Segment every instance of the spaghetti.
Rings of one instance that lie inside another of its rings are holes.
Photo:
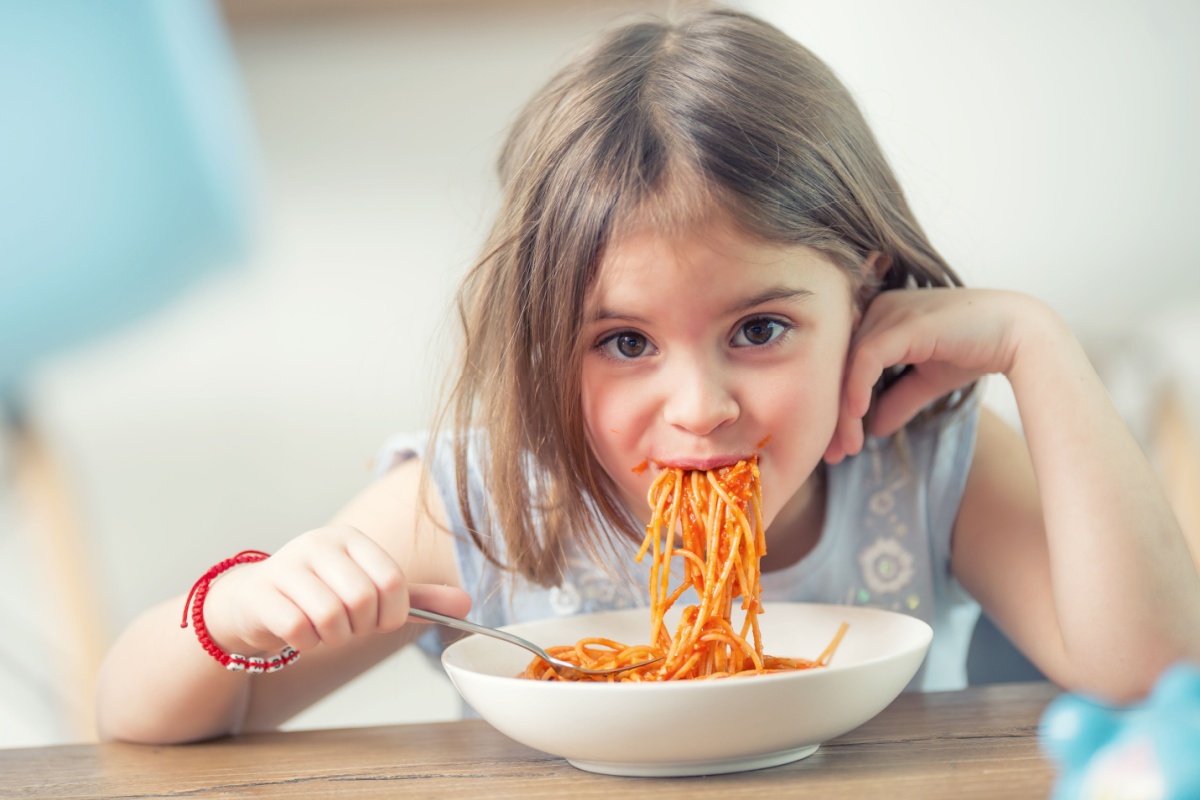
[[[760,561],[766,550],[757,457],[718,469],[706,471],[666,468],[656,478],[647,494],[653,514],[636,561],[652,553],[649,584],[651,615],[650,644],[629,646],[604,638],[585,638],[575,644],[548,648],[548,654],[585,668],[604,669],[631,665],[662,656],[662,661],[612,675],[565,678],[541,658],[534,658],[520,677],[540,680],[657,681],[716,678],[812,668],[827,665],[848,627],[843,623],[826,649],[814,660],[764,655],[758,616],[762,612]],[[689,587],[695,587],[700,603],[685,608],[674,634],[669,633],[664,617]],[[684,579],[673,590],[670,584],[672,559],[680,560]],[[732,622],[733,604],[739,597],[745,616],[737,629]]]

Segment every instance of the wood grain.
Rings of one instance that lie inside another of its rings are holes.
[[[974,688],[962,692],[903,695],[873,721],[823,746],[813,756],[793,764],[746,773],[698,778],[616,778],[579,771],[563,761],[513,742],[480,721],[249,735],[189,746],[155,747],[114,743],[0,751],[0,798],[223,798],[258,797],[321,798],[445,797],[532,798],[549,797],[608,798],[619,792],[640,796],[704,798],[762,796],[932,798],[1048,796],[1054,776],[1039,752],[1035,733],[1040,714],[1058,690],[1036,683]]]

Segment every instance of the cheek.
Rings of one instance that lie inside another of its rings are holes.
[[[843,376],[846,364],[847,345],[840,337],[828,347],[815,351],[810,356],[776,371],[756,388],[753,402],[775,422],[786,422],[803,438],[807,429],[815,434],[832,433],[841,400]]]
[[[799,380],[795,377],[763,387],[754,415],[765,434],[770,437],[766,450],[776,452],[780,457],[787,453],[787,461],[794,463],[817,459],[825,450],[834,432],[838,417],[840,390],[829,388],[841,375],[836,372],[833,381]],[[811,372],[805,378],[817,378]]]
[[[765,511],[768,523],[809,478],[820,463],[834,433],[839,415],[842,378],[845,365],[844,351],[832,346],[820,359],[807,359],[803,366],[775,376],[756,393],[761,428],[771,438],[763,450],[763,472]]]
[[[581,407],[584,423],[590,446],[603,467],[612,475],[619,478],[622,472],[627,472],[637,464],[625,462],[630,460],[634,444],[638,436],[636,421],[638,417],[637,393],[628,385],[620,385],[602,370],[591,370],[584,368],[581,384]]]
[[[645,524],[649,519],[646,496],[654,477],[653,471],[644,465],[645,451],[646,420],[652,416],[653,406],[646,389],[629,380],[617,380],[603,370],[591,370],[584,368],[581,384],[581,408],[589,447],[600,465],[618,487],[629,510]]]
[[[581,388],[581,409],[586,431],[593,449],[607,446],[613,434],[612,429],[616,427],[616,392],[612,391],[611,382],[605,380],[602,374],[585,366],[582,373]]]

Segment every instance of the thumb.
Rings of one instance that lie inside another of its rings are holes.
[[[409,606],[426,610],[452,617],[465,618],[472,604],[470,595],[458,588],[439,584],[409,584]],[[409,621],[418,621],[411,617]]]

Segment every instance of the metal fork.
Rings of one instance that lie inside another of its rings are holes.
[[[661,656],[633,665],[604,669],[593,669],[577,666],[549,655],[540,647],[516,635],[500,630],[480,625],[457,618],[447,616],[417,608],[410,608],[409,614],[415,617],[467,632],[493,637],[521,647],[533,653],[553,665],[560,673],[568,676],[579,675],[601,676],[614,674],[642,667],[663,660]]]

